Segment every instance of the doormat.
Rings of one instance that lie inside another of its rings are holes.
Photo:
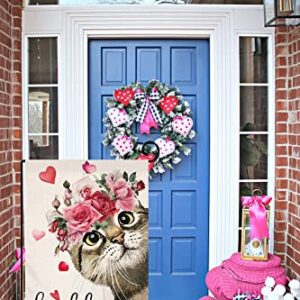
[[[26,252],[25,279],[25,300],[44,299],[67,300],[77,299],[94,300],[148,299],[148,167],[146,161],[124,161],[120,160],[112,161],[42,161],[25,161],[23,168],[23,201],[24,245]]]

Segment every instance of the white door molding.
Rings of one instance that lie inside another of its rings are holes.
[[[235,93],[237,79],[236,70],[236,58],[238,54],[236,47],[236,32],[252,33],[271,35],[274,31],[263,28],[263,13],[262,6],[216,6],[212,5],[136,6],[125,6],[70,7],[52,6],[26,7],[24,11],[24,37],[36,34],[56,34],[60,36],[61,61],[61,71],[59,100],[60,116],[60,158],[69,159],[85,159],[88,155],[88,111],[87,107],[88,99],[88,71],[88,39],[93,38],[191,38],[195,39],[208,38],[210,42],[210,206],[209,251],[209,268],[214,267],[233,252],[237,251],[238,239],[238,195],[239,163],[238,159],[239,103]]]

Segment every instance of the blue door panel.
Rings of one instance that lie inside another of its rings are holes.
[[[189,300],[197,299],[206,294],[205,277],[208,267],[209,164],[209,40],[91,40],[89,44],[89,159],[111,159],[110,150],[102,146],[103,135],[106,130],[101,121],[106,111],[105,99],[112,96],[114,89],[132,82],[139,81],[145,84],[152,79],[158,79],[168,84],[177,86],[192,108],[194,123],[194,128],[197,132],[197,137],[187,144],[192,150],[190,157],[182,156],[182,162],[173,169],[162,175],[155,176],[150,183],[149,202],[150,213],[149,224],[150,228],[149,255],[149,277],[150,295],[149,300]],[[152,140],[160,136],[158,131],[152,131],[150,136],[139,136],[141,141]],[[138,125],[134,126],[133,131],[138,135]]]

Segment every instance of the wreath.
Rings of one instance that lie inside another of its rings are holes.
[[[191,149],[184,144],[194,138],[196,134],[192,129],[193,125],[193,120],[191,117],[191,109],[188,102],[184,99],[180,92],[176,87],[172,87],[156,80],[152,80],[145,86],[138,82],[121,88],[114,91],[114,97],[107,99],[106,103],[107,107],[107,111],[103,120],[107,130],[104,136],[103,144],[106,146],[112,146],[111,155],[121,159],[143,159],[149,161],[149,173],[164,173],[166,169],[170,169],[181,161],[180,154],[182,153],[187,156],[191,154]],[[135,122],[140,123],[139,130],[140,134],[150,134],[151,128],[160,129],[160,136],[154,141],[140,142],[138,137],[133,130]]]

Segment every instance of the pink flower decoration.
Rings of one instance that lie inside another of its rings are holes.
[[[101,219],[100,217],[99,222],[101,222],[108,218],[109,216],[113,216],[115,214],[120,210],[116,208],[116,201],[112,201],[108,195],[104,194],[99,191],[94,192],[91,196],[90,194],[89,201],[90,201],[93,208],[101,214]]]
[[[69,231],[69,234],[80,233],[85,233],[89,231],[91,227],[91,225],[99,219],[100,219],[102,215],[96,210],[92,207],[91,202],[92,201],[87,201],[79,203],[78,203],[73,206],[69,208],[64,209],[64,218],[67,222],[67,226]]]
[[[107,183],[111,191],[115,196],[116,202],[116,208],[129,211],[134,209],[136,202],[134,198],[134,194],[133,190],[129,187],[125,179],[121,178],[119,178],[115,175],[110,173],[107,177]]]
[[[82,167],[84,171],[88,174],[90,174],[94,173],[97,169],[96,165],[90,164],[87,160],[83,165],[82,163]]]

